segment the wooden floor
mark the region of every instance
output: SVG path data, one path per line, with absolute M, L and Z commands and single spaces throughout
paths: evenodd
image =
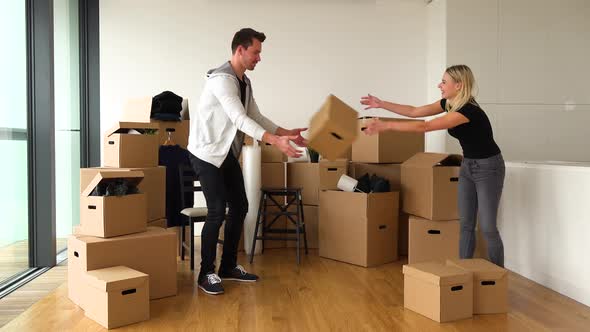
M 0 248 L 0 282 L 9 278 L 29 268 L 29 247 L 28 240 L 21 240 Z M 56 250 L 58 252 L 66 248 L 67 240 L 66 238 L 58 238 L 56 241 Z
M 240 258 L 241 263 L 249 270 L 260 275 L 262 280 L 256 284 L 224 283 L 226 294 L 219 296 L 206 295 L 195 287 L 195 275 L 189 270 L 187 261 L 178 265 L 178 279 L 179 291 L 178 296 L 151 301 L 151 320 L 121 328 L 124 331 L 357 331 L 391 331 L 395 330 L 414 331 L 590 331 L 590 308 L 558 294 L 513 273 L 509 275 L 509 296 L 510 310 L 509 314 L 481 315 L 457 322 L 440 324 L 403 308 L 403 290 L 402 261 L 375 268 L 362 268 L 318 257 L 316 251 L 310 251 L 310 255 L 303 258 L 300 267 L 295 264 L 295 252 L 291 249 L 266 250 L 264 255 L 256 257 L 253 265 L 246 264 L 245 256 Z M 84 312 L 67 299 L 67 286 L 63 284 L 4 327 L 5 331 L 101 331 L 101 326 L 84 316 Z

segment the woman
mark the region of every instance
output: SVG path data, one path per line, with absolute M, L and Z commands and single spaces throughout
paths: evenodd
M 505 166 L 501 152 L 493 137 L 492 127 L 487 116 L 475 100 L 473 93 L 475 81 L 472 71 L 465 65 L 456 65 L 447 68 L 439 85 L 442 99 L 431 104 L 419 107 L 397 104 L 381 100 L 370 94 L 361 98 L 361 104 L 366 105 L 365 109 L 382 108 L 398 114 L 413 118 L 429 116 L 445 112 L 445 115 L 429 121 L 419 122 L 383 121 L 376 119 L 368 124 L 365 133 L 371 135 L 387 130 L 421 132 L 448 129 L 449 134 L 458 139 L 462 147 L 464 157 L 460 171 L 458 195 L 458 204 L 461 228 L 460 241 L 460 258 L 472 258 L 475 247 L 475 224 L 479 212 L 480 228 L 483 232 L 488 245 L 488 254 L 492 262 L 499 266 L 504 267 L 504 255 L 503 244 L 497 228 L 497 212 L 505 175 Z

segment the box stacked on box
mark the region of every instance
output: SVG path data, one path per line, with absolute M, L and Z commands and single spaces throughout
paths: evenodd
M 357 120 L 358 139 L 352 144 L 352 160 L 349 173 L 353 178 L 358 179 L 365 175 L 372 176 L 377 176 L 387 180 L 392 191 L 400 191 L 400 210 L 403 203 L 401 181 L 401 164 L 416 154 L 424 151 L 425 141 L 425 137 L 424 133 L 387 131 L 370 136 L 365 134 L 364 131 L 369 122 L 374 121 L 372 117 L 362 117 Z M 399 223 L 398 236 L 398 253 L 401 255 L 408 255 L 408 240 L 407 217 L 403 212 L 397 210 Z M 384 118 L 379 118 L 383 121 L 423 121 L 421 120 L 415 120 Z
M 124 119 L 104 134 L 103 167 L 80 169 L 80 223 L 68 240 L 68 294 L 71 300 L 81 307 L 87 316 L 107 328 L 113 328 L 149 319 L 149 300 L 175 295 L 177 290 L 176 275 L 176 236 L 174 232 L 166 229 L 166 168 L 158 166 L 159 145 L 163 142 L 162 129 L 169 128 L 169 124 L 144 118 L 150 114 L 151 99 L 142 103 L 135 103 L 136 108 L 126 108 Z M 188 132 L 188 122 L 184 123 L 187 130 L 182 129 L 182 121 L 174 124 L 178 132 Z

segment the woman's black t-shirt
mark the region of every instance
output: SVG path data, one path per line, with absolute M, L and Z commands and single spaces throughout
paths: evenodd
M 498 154 L 501 152 L 493 137 L 493 131 L 489 119 L 484 111 L 478 106 L 471 103 L 467 103 L 460 109 L 456 111 L 464 116 L 470 121 L 447 130 L 450 135 L 458 139 L 463 150 L 463 154 L 465 158 L 476 159 L 488 158 Z M 440 104 L 445 112 L 446 99 L 441 99 Z

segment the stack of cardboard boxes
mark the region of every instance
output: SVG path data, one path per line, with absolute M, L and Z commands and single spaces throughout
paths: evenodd
M 400 234 L 398 221 L 400 212 L 399 206 L 400 176 L 400 164 L 417 152 L 424 151 L 424 135 L 413 133 L 383 132 L 373 136 L 365 135 L 363 131 L 370 118 L 354 119 L 354 127 L 356 139 L 352 144 L 352 161 L 348 166 L 348 174 L 356 180 L 365 174 L 378 176 L 389 180 L 391 192 L 373 193 L 330 191 L 321 194 L 320 220 L 320 256 L 363 266 L 374 266 L 398 260 L 398 238 Z
M 158 167 L 158 147 L 167 138 L 160 136 L 161 129 L 171 125 L 183 128 L 180 123 L 164 123 L 149 120 L 151 99 L 145 99 L 143 104 L 132 103 L 136 108 L 125 107 L 124 117 L 127 122 L 119 122 L 104 135 L 103 167 L 81 169 L 80 223 L 68 240 L 68 294 L 70 299 L 84 310 L 87 316 L 107 328 L 113 328 L 149 319 L 149 300 L 177 295 L 176 269 L 176 234 L 166 229 L 165 208 L 165 167 Z M 148 120 L 130 117 L 133 112 L 148 115 Z M 186 146 L 186 140 L 180 135 L 176 135 L 178 144 Z M 184 124 L 188 135 L 188 120 Z
M 506 270 L 482 259 L 459 260 L 459 237 L 460 230 L 458 218 L 458 185 L 461 156 L 435 153 L 418 153 L 403 163 L 401 168 L 403 211 L 409 214 L 409 246 L 408 265 L 404 265 L 404 306 L 439 322 L 468 318 L 474 314 L 487 313 L 501 313 L 507 310 L 507 291 Z

